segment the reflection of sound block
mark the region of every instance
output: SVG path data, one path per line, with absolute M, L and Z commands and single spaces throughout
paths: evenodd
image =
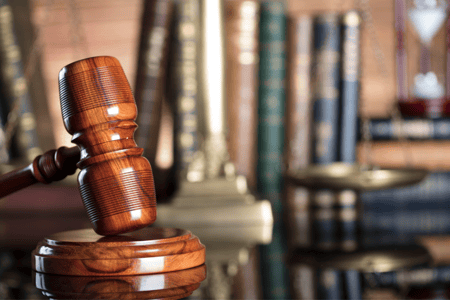
M 186 297 L 199 287 L 201 281 L 206 278 L 206 266 L 203 264 L 199 266 L 189 269 L 157 274 L 129 276 L 66 276 L 46 274 L 35 272 L 33 273 L 35 285 L 44 295 L 53 299 L 177 299 Z
M 63 232 L 51 235 L 40 242 L 32 254 L 32 264 L 35 271 L 49 274 L 79 276 L 112 276 L 135 275 L 164 273 L 189 269 L 202 265 L 205 261 L 205 248 L 197 237 L 185 230 L 170 228 L 145 228 L 137 231 L 120 235 L 106 237 L 98 235 L 91 229 L 86 229 Z

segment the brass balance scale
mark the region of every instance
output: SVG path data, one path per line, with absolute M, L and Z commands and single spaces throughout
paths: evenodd
M 359 191 L 363 191 L 378 190 L 399 187 L 415 184 L 419 182 L 425 178 L 427 174 L 426 170 L 414 168 L 407 156 L 406 152 L 404 156 L 408 167 L 393 169 L 380 168 L 372 164 L 372 160 L 370 146 L 372 139 L 369 128 L 369 120 L 365 115 L 361 116 L 362 134 L 362 142 L 368 163 L 366 164 L 358 164 L 336 163 L 325 165 L 311 165 L 303 169 L 297 170 L 291 170 L 287 172 L 286 177 L 298 185 L 313 189 L 329 189 L 340 190 L 351 189 Z M 372 16 L 368 0 L 361 0 L 358 4 L 362 9 L 362 13 L 363 19 L 367 25 L 371 38 L 372 45 L 376 50 L 376 59 L 381 73 L 387 78 L 386 64 L 380 50 L 380 46 L 375 31 Z M 439 15 L 445 12 L 446 6 L 440 5 L 435 1 L 425 1 L 415 0 L 416 7 L 410 9 L 409 15 L 415 28 L 430 27 L 418 25 L 415 23 L 420 22 L 430 23 L 428 17 L 424 20 L 416 16 L 421 13 L 425 15 L 431 13 L 427 10 L 436 10 Z M 390 116 L 396 124 L 402 124 L 402 120 L 397 105 L 395 105 Z M 436 25 L 429 31 L 419 30 L 419 37 L 427 36 L 428 40 L 433 39 L 427 35 L 433 36 L 440 27 Z M 433 71 L 426 74 L 418 74 L 416 77 L 416 83 L 426 76 L 435 78 Z M 430 80 L 426 80 L 418 84 L 423 87 L 427 81 L 431 85 L 426 88 L 431 91 L 437 83 Z M 402 126 L 400 125 L 400 140 L 406 142 L 404 135 Z M 442 25 L 445 18 L 438 18 Z M 432 6 L 431 8 L 425 5 L 434 5 L 431 3 L 435 3 L 436 7 Z
M 414 168 L 406 147 L 404 155 L 407 168 L 381 168 L 373 165 L 371 149 L 372 138 L 369 126 L 369 120 L 364 114 L 361 118 L 363 153 L 366 157 L 367 164 L 334 163 L 326 165 L 310 165 L 303 169 L 291 170 L 286 171 L 286 178 L 295 185 L 312 189 L 353 190 L 361 192 L 403 187 L 421 182 L 427 176 L 427 170 Z M 382 247 L 368 250 L 364 249 L 351 252 L 343 252 L 309 251 L 298 249 L 291 252 L 289 263 L 303 269 L 305 265 L 314 268 L 361 272 L 371 288 L 375 288 L 377 281 L 377 274 L 405 269 L 432 262 L 432 258 L 426 249 L 421 246 L 409 246 L 407 247 Z M 407 15 L 421 42 L 421 51 L 426 51 L 430 53 L 430 43 L 434 36 L 447 19 L 447 1 L 406 0 L 408 5 Z M 434 72 L 428 69 L 426 74 L 420 73 L 415 76 L 414 85 L 411 89 L 416 97 L 432 100 L 443 95 L 443 88 Z M 387 78 L 386 64 L 375 31 L 369 0 L 360 0 L 355 3 L 361 10 L 363 20 L 367 27 L 380 72 Z M 402 119 L 396 103 L 391 115 L 392 122 L 400 125 L 399 138 L 403 145 L 407 146 Z M 409 287 L 401 286 L 400 294 L 405 295 Z

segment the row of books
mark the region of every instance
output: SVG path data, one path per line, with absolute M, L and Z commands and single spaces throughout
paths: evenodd
M 39 146 L 38 132 L 36 126 L 37 122 L 33 105 L 32 97 L 36 97 L 39 93 L 43 94 L 41 82 L 34 76 L 29 76 L 25 79 L 25 67 L 29 68 L 29 72 L 34 71 L 29 75 L 38 75 L 40 71 L 35 59 L 30 58 L 38 53 L 30 53 L 32 47 L 29 44 L 29 40 L 32 40 L 33 33 L 30 21 L 26 22 L 19 18 L 20 22 L 15 22 L 14 7 L 6 0 L 0 1 L 0 26 L 1 30 L 0 57 L 0 63 L 1 67 L 0 78 L 1 91 L 0 96 L 0 163 L 17 162 L 29 162 L 42 152 Z M 32 79 L 37 81 L 29 86 Z

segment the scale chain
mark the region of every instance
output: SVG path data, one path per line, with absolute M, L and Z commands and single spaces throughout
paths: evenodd
M 12 138 L 16 130 L 20 120 L 20 109 L 22 105 L 23 100 L 23 96 L 18 96 L 20 97 L 15 97 L 13 104 L 9 113 L 8 114 L 5 126 L 5 146 L 8 150 L 10 147 Z M 38 56 L 41 52 L 42 48 L 42 44 L 40 30 L 41 32 L 40 26 L 35 26 L 35 36 L 32 45 L 28 60 L 25 66 L 24 73 L 24 77 L 27 84 L 30 82 L 30 77 L 34 72 L 36 65 Z M 43 21 L 44 25 L 48 21 L 49 13 L 48 15 L 49 9 L 53 4 L 54 0 L 48 0 L 48 3 L 45 5 Z
M 359 5 L 361 9 L 363 21 L 363 24 L 367 25 L 367 29 L 369 33 L 369 36 L 372 47 L 377 63 L 379 71 L 384 78 L 388 78 L 388 72 L 386 68 L 386 60 L 377 36 L 370 4 L 370 0 L 359 0 Z M 404 127 L 404 123 L 399 110 L 398 106 L 395 102 L 391 111 L 391 117 L 393 120 L 393 124 L 399 124 L 399 139 L 400 143 L 406 146 L 406 152 L 403 152 L 405 161 L 407 166 L 412 166 L 412 154 L 410 146 L 405 136 Z M 373 166 L 373 153 L 371 147 L 372 136 L 370 132 L 369 118 L 365 114 L 361 114 L 361 120 L 363 131 L 362 140 L 363 138 L 364 156 L 366 157 L 368 166 Z

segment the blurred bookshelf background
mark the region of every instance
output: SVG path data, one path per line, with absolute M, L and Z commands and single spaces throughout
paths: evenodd
M 450 299 L 450 119 L 448 61 L 449 23 L 447 1 L 373 0 L 222 0 L 225 99 L 226 139 L 225 161 L 233 163 L 233 172 L 246 178 L 249 191 L 258 198 L 270 200 L 274 219 L 271 244 L 241 242 L 234 259 L 213 261 L 208 267 L 210 278 L 192 298 L 225 299 Z M 136 140 L 153 167 L 159 204 L 171 204 L 178 194 L 183 178 L 195 173 L 200 154 L 207 156 L 204 119 L 205 96 L 202 84 L 201 48 L 209 41 L 202 38 L 202 0 L 0 0 L 0 61 L 1 73 L 0 106 L 1 128 L 0 143 L 1 173 L 29 164 L 36 156 L 56 147 L 72 145 L 62 122 L 58 86 L 58 72 L 67 64 L 86 57 L 106 55 L 116 57 L 122 65 L 135 95 L 138 108 Z M 43 237 L 54 232 L 90 227 L 77 187 L 75 175 L 59 183 L 37 185 L 0 199 L 0 299 L 34 299 L 41 297 L 31 280 L 30 252 Z M 293 184 L 285 175 L 315 165 L 327 166 L 337 162 L 382 168 L 428 170 L 428 176 L 419 183 L 375 191 L 310 189 Z M 415 7 L 434 11 L 442 7 L 445 16 L 430 42 L 423 44 L 408 16 Z M 414 94 L 415 74 L 432 72 L 444 87 L 444 94 L 428 98 Z M 371 257 L 393 257 L 400 251 L 404 263 L 383 271 L 370 270 L 354 262 L 374 249 Z M 209 249 L 225 247 L 221 240 Z M 349 263 L 343 267 L 335 264 L 338 259 Z

